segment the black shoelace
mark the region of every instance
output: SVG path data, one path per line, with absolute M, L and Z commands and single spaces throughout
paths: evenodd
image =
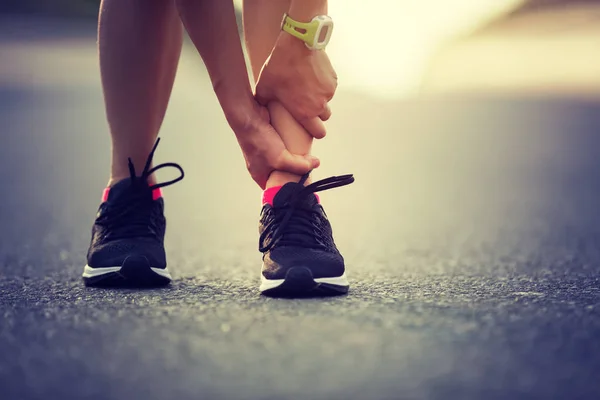
M 325 234 L 322 229 L 322 225 L 317 218 L 321 215 L 318 210 L 302 206 L 309 195 L 317 192 L 351 184 L 355 181 L 352 174 L 330 177 L 302 187 L 308 178 L 310 172 L 301 177 L 296 190 L 282 206 L 273 206 L 270 219 L 259 239 L 259 251 L 264 253 L 270 250 L 276 245 L 285 245 L 316 248 L 327 248 L 324 238 Z
M 111 240 L 131 237 L 148 237 L 157 238 L 159 228 L 157 224 L 161 211 L 152 199 L 152 190 L 171 185 L 183 179 L 184 172 L 181 166 L 175 163 L 164 163 L 150 168 L 155 151 L 160 141 L 159 137 L 148 157 L 144 168 L 140 177 L 137 177 L 132 160 L 128 157 L 128 165 L 130 173 L 130 190 L 118 201 L 110 203 L 95 223 L 105 227 Z M 171 167 L 179 170 L 180 176 L 172 180 L 148 186 L 148 177 L 159 169 Z

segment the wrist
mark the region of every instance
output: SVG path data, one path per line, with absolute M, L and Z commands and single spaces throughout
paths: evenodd
M 332 33 L 333 25 L 333 20 L 327 14 L 327 5 L 325 0 L 303 0 L 301 3 L 297 1 L 293 2 L 288 13 L 284 16 L 282 24 L 282 30 L 290 36 L 304 43 L 307 48 L 311 50 L 324 50 L 329 42 Z
M 312 20 L 315 16 L 320 15 L 326 15 L 328 10 L 327 4 L 327 0 L 292 0 L 289 11 L 287 13 L 291 18 L 300 22 L 308 22 Z
M 278 58 L 282 58 L 286 60 L 291 64 L 295 62 L 294 60 L 311 55 L 312 51 L 307 47 L 303 41 L 282 30 L 277 40 L 272 53 Z
M 259 108 L 253 98 L 246 100 L 238 99 L 238 101 L 230 103 L 226 105 L 222 105 L 228 123 L 238 138 L 246 135 L 247 133 L 256 131 L 264 122 L 261 116 Z
M 225 76 L 211 77 L 214 92 L 222 106 L 223 107 L 232 108 L 238 105 L 238 103 L 250 103 L 253 97 L 248 77 L 244 76 L 245 79 L 240 79 L 239 75 L 237 76 L 230 74 L 230 76 Z
M 228 122 L 232 128 L 242 126 L 246 124 L 247 115 L 251 114 L 252 109 L 253 110 L 255 101 L 249 86 L 240 88 L 239 87 L 228 85 L 226 81 L 221 84 L 213 85 L 215 93 L 222 109 Z

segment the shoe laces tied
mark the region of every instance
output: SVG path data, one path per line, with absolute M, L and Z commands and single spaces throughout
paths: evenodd
M 119 239 L 133 237 L 143 237 L 158 238 L 159 224 L 162 214 L 162 207 L 157 207 L 152 198 L 152 191 L 156 189 L 174 184 L 184 178 L 184 171 L 178 163 L 164 163 L 150 168 L 156 149 L 161 140 L 158 138 L 147 159 L 141 176 L 137 176 L 132 160 L 128 157 L 128 166 L 130 174 L 130 189 L 116 201 L 111 202 L 97 218 L 96 224 L 106 227 L 107 236 L 113 239 Z M 178 177 L 169 181 L 148 185 L 148 179 L 155 172 L 161 169 L 170 167 L 175 168 L 181 173 Z
M 320 209 L 306 206 L 306 201 L 309 196 L 314 193 L 351 184 L 355 181 L 352 174 L 331 177 L 303 186 L 310 174 L 310 172 L 303 176 L 295 187 L 294 191 L 282 205 L 273 206 L 268 212 L 272 213 L 259 239 L 259 251 L 265 253 L 277 245 L 281 246 L 285 245 L 315 248 L 327 248 L 327 236 L 323 230 L 323 224 L 319 223 L 321 218 Z

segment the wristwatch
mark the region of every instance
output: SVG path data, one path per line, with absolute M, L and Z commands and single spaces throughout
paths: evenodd
M 284 13 L 282 24 L 282 30 L 292 35 L 305 42 L 305 45 L 312 50 L 320 50 L 325 48 L 329 42 L 333 29 L 333 20 L 328 15 L 319 15 L 314 17 L 311 21 L 307 23 L 296 21 Z

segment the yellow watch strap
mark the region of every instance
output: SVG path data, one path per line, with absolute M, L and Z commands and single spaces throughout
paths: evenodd
M 306 43 L 313 44 L 316 33 L 317 28 L 319 25 L 319 21 L 313 21 L 306 23 L 300 22 L 294 20 L 285 13 L 283 20 L 282 26 L 282 30 L 298 38 Z M 305 32 L 302 32 L 297 29 L 299 29 Z

